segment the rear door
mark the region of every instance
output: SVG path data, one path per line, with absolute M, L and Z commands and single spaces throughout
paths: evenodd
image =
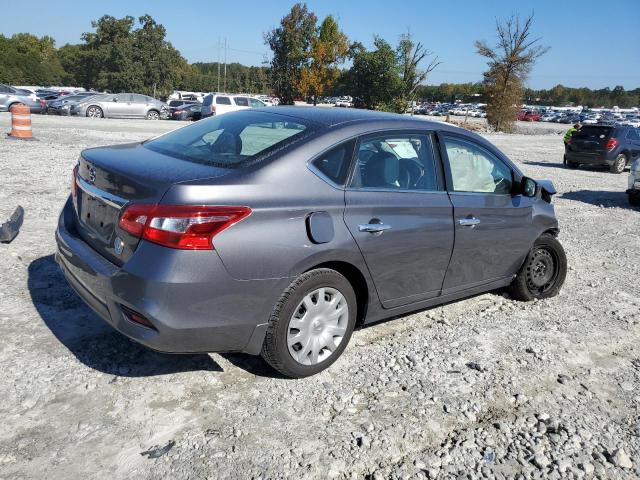
M 130 111 L 129 115 L 135 117 L 145 117 L 149 108 L 149 98 L 143 95 L 139 94 L 132 94 L 132 101 L 130 105 Z
M 515 175 L 511 168 L 493 152 L 469 138 L 451 134 L 443 134 L 442 140 L 448 191 L 452 203 L 455 229 L 455 246 L 443 287 L 443 295 L 467 289 L 511 276 L 519 269 L 537 233 L 533 226 L 532 209 L 534 199 L 512 194 Z
M 640 135 L 637 129 L 633 127 L 629 127 L 626 136 L 626 142 L 631 153 L 632 159 L 631 157 L 631 162 L 635 161 L 636 159 L 640 158 Z
M 432 133 L 423 132 L 391 132 L 363 137 L 359 142 L 356 162 L 350 185 L 345 192 L 346 205 L 344 219 L 364 258 L 383 306 L 387 308 L 408 304 L 438 296 L 440 292 L 453 247 L 454 234 L 451 203 L 446 193 Z
M 106 102 L 103 102 L 106 108 L 107 117 L 120 118 L 128 116 L 131 109 L 132 96 L 128 93 L 121 93 L 110 96 Z
M 250 108 L 249 101 L 250 100 L 246 97 L 234 97 L 234 100 L 236 107 L 235 109 L 238 110 Z

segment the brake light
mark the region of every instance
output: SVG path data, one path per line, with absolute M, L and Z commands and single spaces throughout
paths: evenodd
M 212 115 L 215 115 L 216 113 L 216 109 L 215 105 L 212 105 L 211 108 Z
M 77 163 L 72 170 L 71 187 L 71 192 L 74 199 L 77 195 L 77 175 L 79 167 Z
M 214 250 L 212 240 L 215 235 L 250 215 L 252 209 L 242 206 L 210 206 L 131 204 L 123 212 L 119 221 L 120 228 L 135 236 L 170 248 L 190 250 Z
M 570 145 L 574 144 L 573 143 L 573 138 L 571 137 L 567 140 L 567 144 Z
M 618 144 L 618 141 L 614 138 L 612 138 L 608 140 L 606 147 L 607 150 L 610 151 L 614 149 Z

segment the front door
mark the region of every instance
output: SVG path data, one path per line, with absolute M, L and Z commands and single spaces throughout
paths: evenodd
M 364 258 L 383 306 L 389 308 L 412 303 L 439 295 L 452 250 L 454 237 L 451 203 L 444 189 L 444 184 L 431 133 L 394 132 L 363 137 L 359 143 L 357 161 L 350 186 L 345 193 L 346 206 L 344 219 Z
M 533 228 L 532 205 L 535 199 L 513 194 L 514 173 L 509 165 L 501 160 L 493 153 L 474 141 L 454 135 L 443 135 L 449 194 L 454 210 L 455 246 L 443 287 L 443 294 L 453 293 L 511 276 L 518 271 L 537 235 L 537 230 Z

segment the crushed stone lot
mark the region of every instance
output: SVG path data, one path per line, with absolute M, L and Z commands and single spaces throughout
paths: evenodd
M 56 222 L 69 190 L 71 170 L 82 148 L 141 140 L 167 131 L 182 123 L 33 116 L 35 142 L 8 141 L 10 115 L 0 113 L 0 224 L 19 203 L 25 208 L 25 222 L 17 239 L 0 249 L 0 479 L 65 478 L 207 479 L 263 478 L 446 478 L 592 478 L 631 479 L 640 477 L 640 211 L 630 208 L 625 197 L 627 174 L 613 175 L 602 169 L 569 170 L 562 167 L 562 137 L 557 133 L 485 135 L 534 178 L 552 179 L 559 193 L 553 198 L 569 263 L 566 283 L 559 296 L 542 302 L 520 303 L 497 291 L 357 330 L 346 352 L 328 371 L 304 380 L 279 379 L 260 358 L 237 354 L 163 355 L 133 343 L 100 320 L 70 289 L 54 261 Z

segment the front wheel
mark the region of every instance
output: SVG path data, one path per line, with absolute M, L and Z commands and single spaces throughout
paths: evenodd
M 327 368 L 337 360 L 347 346 L 355 325 L 357 305 L 354 291 L 349 281 L 341 274 L 331 269 L 321 268 L 304 273 L 287 288 L 273 310 L 261 353 L 264 359 L 274 368 L 286 377 L 297 378 L 306 377 L 317 373 Z
M 617 155 L 613 163 L 610 167 L 610 172 L 612 173 L 619 174 L 623 173 L 624 170 L 626 166 L 627 160 L 626 156 L 624 154 L 620 154 L 618 155 Z
M 560 242 L 553 236 L 549 234 L 543 234 L 536 240 L 523 265 L 508 289 L 511 296 L 515 299 L 523 301 L 528 301 L 553 297 L 558 294 L 566 278 L 567 266 L 566 254 Z

